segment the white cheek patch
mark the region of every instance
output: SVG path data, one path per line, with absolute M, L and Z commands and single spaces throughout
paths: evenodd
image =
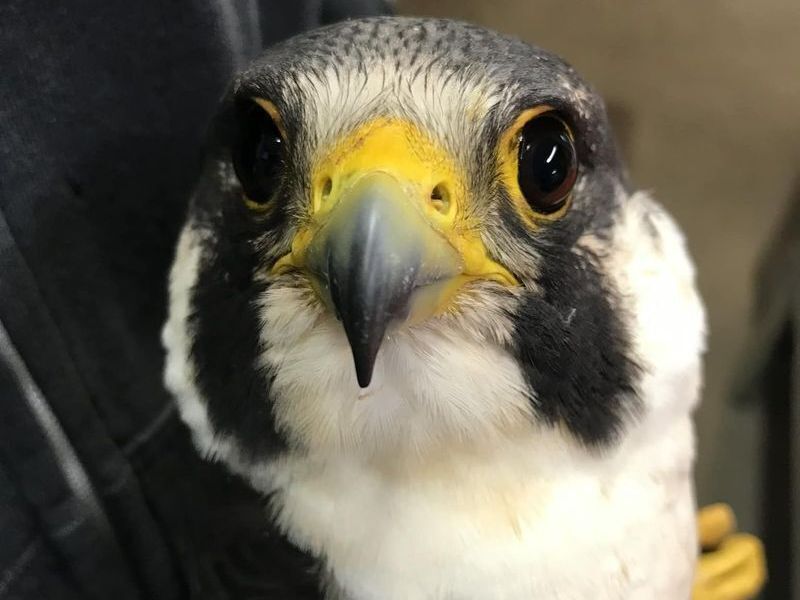
M 193 365 L 190 359 L 191 335 L 189 320 L 191 315 L 191 294 L 197 279 L 201 254 L 201 247 L 198 236 L 190 222 L 184 228 L 180 236 L 169 280 L 169 317 L 162 331 L 162 343 L 167 352 L 164 379 L 167 388 L 177 400 L 182 419 L 190 428 L 199 446 L 209 448 L 213 435 L 204 406 L 199 401 L 199 396 L 195 387 L 195 377 Z
M 613 249 L 602 251 L 601 266 L 616 285 L 626 320 L 630 321 L 634 359 L 644 370 L 637 388 L 644 403 L 644 419 L 637 430 L 639 435 L 649 435 L 667 420 L 690 413 L 698 401 L 701 382 L 701 356 L 705 348 L 705 317 L 703 307 L 695 286 L 693 266 L 686 250 L 683 236 L 669 215 L 645 193 L 639 192 L 624 201 L 621 216 L 613 232 Z M 587 237 L 579 241 L 582 246 L 597 250 L 598 240 Z
M 202 241 L 203 232 L 190 221 L 185 226 L 180 235 L 175 258 L 169 279 L 169 316 L 162 331 L 162 343 L 166 351 L 164 384 L 176 400 L 181 418 L 189 428 L 198 451 L 207 458 L 227 457 L 230 464 L 239 464 L 238 453 L 232 440 L 227 439 L 215 432 L 209 420 L 206 406 L 196 385 L 194 364 L 191 358 L 191 346 L 193 334 L 190 323 L 192 293 L 198 277 L 203 250 Z
M 363 391 L 357 384 L 351 351 L 341 325 L 309 299 L 309 292 L 295 288 L 277 285 L 267 292 L 262 302 L 264 362 L 274 375 L 272 391 L 279 428 L 305 447 L 312 449 L 376 451 L 408 449 L 419 451 L 451 440 L 495 435 L 510 428 L 517 428 L 531 421 L 530 395 L 514 357 L 497 345 L 477 339 L 439 321 L 410 329 L 401 329 L 389 335 L 379 352 L 371 385 Z

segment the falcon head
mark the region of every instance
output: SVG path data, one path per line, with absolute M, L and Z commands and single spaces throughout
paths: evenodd
M 234 79 L 214 123 L 208 160 L 189 209 L 170 280 L 170 315 L 163 336 L 168 355 L 166 379 L 201 449 L 238 466 L 286 452 L 425 454 L 457 444 L 477 447 L 506 436 L 553 431 L 563 443 L 595 451 L 656 428 L 675 415 L 686 416 L 696 400 L 704 320 L 681 236 L 668 216 L 644 194 L 631 191 L 624 176 L 601 99 L 564 61 L 536 47 L 467 24 L 431 19 L 375 18 L 342 23 L 295 37 L 271 49 Z

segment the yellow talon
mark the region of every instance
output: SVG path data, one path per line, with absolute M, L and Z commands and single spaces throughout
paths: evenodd
M 692 596 L 693 600 L 747 600 L 753 598 L 761 591 L 767 576 L 764 548 L 760 540 L 752 535 L 735 533 L 736 527 L 735 517 L 729 506 L 722 504 L 715 504 L 700 510 L 698 517 L 698 528 L 700 544 L 705 552 L 700 556 Z

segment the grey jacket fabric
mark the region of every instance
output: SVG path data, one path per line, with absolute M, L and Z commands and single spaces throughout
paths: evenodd
M 153 2 L 90 0 L 56 3 L 7 0 L 0 4 L 0 421 L 0 600 L 238 598 L 317 598 L 316 564 L 269 528 L 263 518 L 263 501 L 241 482 L 197 456 L 161 382 L 162 358 L 158 334 L 166 312 L 166 277 L 180 221 L 200 163 L 205 129 L 231 75 L 267 44 L 307 28 L 341 18 L 387 12 L 387 6 L 378 0 L 268 2 L 257 0 L 181 0 Z

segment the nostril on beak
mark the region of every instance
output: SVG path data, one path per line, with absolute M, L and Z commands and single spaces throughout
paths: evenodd
M 433 188 L 430 195 L 430 201 L 434 208 L 441 214 L 447 214 L 450 209 L 450 196 L 449 191 L 444 183 L 440 183 Z
M 332 191 L 333 185 L 332 179 L 329 177 L 325 177 L 322 183 L 321 190 L 321 198 L 323 202 L 328 200 L 330 196 Z

